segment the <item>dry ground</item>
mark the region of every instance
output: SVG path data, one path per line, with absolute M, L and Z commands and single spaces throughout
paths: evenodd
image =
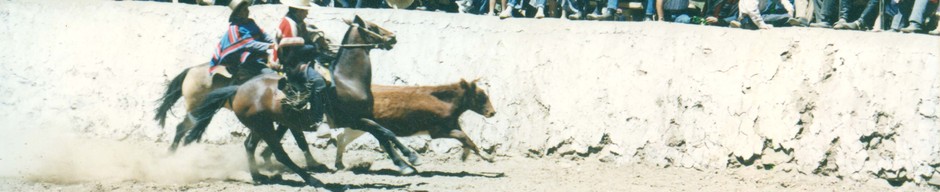
M 807 191 L 921 191 L 930 189 L 909 184 L 899 187 L 892 187 L 882 179 L 860 182 L 836 178 L 769 170 L 759 170 L 751 167 L 718 171 L 656 166 L 642 164 L 603 162 L 596 158 L 566 157 L 531 158 L 498 156 L 496 163 L 488 163 L 472 157 L 466 162 L 461 161 L 456 151 L 449 154 L 422 153 L 422 164 L 418 166 L 421 173 L 409 176 L 397 176 L 393 165 L 381 153 L 368 149 L 357 149 L 347 154 L 346 165 L 353 165 L 353 171 L 341 171 L 333 173 L 320 173 L 313 175 L 328 184 L 327 189 L 334 191 L 383 190 L 410 191 L 788 191 L 792 190 Z M 40 165 L 24 165 L 45 168 L 23 171 L 23 176 L 8 176 L 0 178 L 0 191 L 302 191 L 323 190 L 303 186 L 299 177 L 289 172 L 283 174 L 283 180 L 276 184 L 256 185 L 250 183 L 242 145 L 199 145 L 186 148 L 176 154 L 166 154 L 166 143 L 151 143 L 96 141 L 84 141 L 72 140 L 70 147 L 63 147 L 71 153 L 63 155 L 45 154 L 36 162 Z M 332 168 L 334 147 L 316 148 L 315 157 Z M 290 145 L 291 155 L 302 165 L 301 152 Z M 40 160 L 47 158 L 56 160 Z

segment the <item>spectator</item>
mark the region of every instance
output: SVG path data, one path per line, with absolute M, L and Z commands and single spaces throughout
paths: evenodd
M 558 0 L 562 2 L 562 9 L 566 11 L 567 16 L 566 17 L 571 20 L 578 20 L 582 18 L 583 10 L 583 3 L 587 0 Z M 564 14 L 563 17 L 565 16 Z
M 607 0 L 606 7 L 602 7 L 600 6 L 600 2 L 598 2 L 598 6 L 595 9 L 594 13 L 587 15 L 588 19 L 593 20 L 606 20 L 611 18 L 616 11 L 619 1 L 617 0 Z
M 514 10 L 522 9 L 524 4 L 525 4 L 523 0 L 508 0 L 508 5 L 499 15 L 500 19 L 504 19 L 512 17 Z M 535 0 L 534 4 L 533 6 L 538 10 L 534 16 L 537 20 L 538 19 L 544 18 L 544 8 L 547 0 Z
M 910 33 L 914 32 L 921 33 L 925 32 L 924 28 L 925 26 L 925 17 L 929 17 L 933 12 L 937 7 L 937 0 L 905 0 L 901 3 L 913 3 L 909 18 L 907 27 L 901 29 L 902 32 L 906 33 Z
M 719 0 L 710 10 L 712 14 L 706 17 L 706 23 L 710 25 L 721 26 L 728 26 L 734 28 L 740 28 L 741 24 L 738 20 L 739 11 L 738 4 L 738 0 Z
M 662 21 L 674 22 L 679 23 L 690 23 L 691 19 L 687 12 L 689 4 L 689 0 L 656 0 L 656 8 L 658 17 Z
M 897 0 L 886 0 L 884 7 L 884 18 L 882 18 L 882 30 L 888 30 L 896 32 L 899 32 L 901 28 L 906 27 L 907 22 L 909 15 L 902 14 L 905 12 L 909 13 L 911 9 L 903 9 L 899 1 Z
M 646 0 L 644 5 L 643 5 L 645 12 L 644 22 L 645 21 L 654 21 L 658 19 L 654 18 L 657 16 L 655 3 L 656 4 L 655 0 Z
M 814 11 L 814 15 L 816 19 L 816 22 L 809 25 L 810 27 L 825 28 L 832 28 L 833 24 L 837 18 L 837 14 L 836 7 L 838 3 L 838 0 L 813 0 Z
M 832 27 L 836 29 L 866 30 L 871 29 L 877 16 L 878 0 L 868 0 L 867 4 L 863 11 L 855 21 L 851 22 L 845 22 L 849 20 L 850 11 L 853 11 L 853 6 L 852 0 L 840 0 L 840 20 Z
M 740 14 L 748 17 L 741 18 L 745 21 L 741 22 L 748 28 L 755 29 L 769 29 L 774 27 L 791 26 L 799 26 L 804 24 L 797 19 L 793 18 L 794 12 L 794 6 L 787 0 L 740 0 L 739 5 Z
M 470 5 L 467 10 L 467 13 L 482 15 L 491 14 L 492 10 L 487 8 L 489 7 L 487 5 L 491 3 L 489 2 L 494 2 L 494 0 L 472 0 Z

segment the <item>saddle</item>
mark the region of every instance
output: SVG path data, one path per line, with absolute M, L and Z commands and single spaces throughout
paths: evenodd
M 286 98 L 281 103 L 290 106 L 296 110 L 306 110 L 310 107 L 307 102 L 311 94 L 306 91 L 305 87 L 297 87 L 302 86 L 294 83 L 290 83 L 286 77 L 281 80 L 285 86 L 279 87 L 285 92 Z M 327 87 L 332 87 L 332 79 L 331 74 L 329 70 L 319 65 L 313 65 L 315 71 L 321 75 L 324 79 Z M 304 71 L 309 65 L 305 64 L 302 68 Z
M 210 77 L 214 77 L 216 75 L 220 75 L 226 78 L 230 78 L 233 76 L 224 65 L 216 65 L 209 68 Z

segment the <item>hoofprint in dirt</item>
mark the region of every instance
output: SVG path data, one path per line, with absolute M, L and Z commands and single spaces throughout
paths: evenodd
M 313 176 L 327 183 L 327 189 L 335 191 L 351 190 L 456 191 L 698 191 L 775 191 L 788 190 L 811 191 L 928 191 L 932 188 L 907 184 L 895 189 L 883 180 L 871 180 L 864 182 L 790 172 L 749 168 L 722 170 L 698 170 L 685 168 L 663 167 L 641 164 L 603 162 L 593 157 L 544 157 L 540 159 L 502 156 L 496 158 L 496 163 L 488 163 L 472 156 L 466 163 L 459 160 L 459 150 L 443 153 L 430 152 L 421 154 L 424 163 L 418 166 L 421 173 L 408 176 L 399 176 L 391 162 L 381 153 L 373 149 L 351 149 L 347 154 L 347 163 L 353 167 L 349 170 L 332 173 L 318 173 Z M 294 174 L 284 173 L 282 182 L 268 185 L 253 185 L 248 174 L 242 147 L 238 144 L 189 146 L 172 155 L 165 153 L 165 143 L 107 142 L 92 142 L 98 144 L 79 144 L 87 146 L 123 146 L 119 147 L 101 147 L 107 150 L 95 151 L 83 151 L 83 155 L 109 157 L 122 156 L 123 160 L 100 160 L 108 164 L 97 165 L 96 169 L 107 170 L 132 170 L 130 174 L 113 171 L 106 173 L 79 173 L 74 171 L 86 169 L 72 166 L 88 166 L 80 162 L 88 160 L 81 157 L 73 156 L 79 163 L 64 163 L 57 166 L 59 170 L 70 170 L 76 173 L 66 174 L 59 172 L 38 172 L 21 176 L 8 176 L 0 178 L 0 191 L 251 191 L 282 191 L 315 190 L 304 186 L 301 179 Z M 315 156 L 321 163 L 332 165 L 332 155 L 335 151 L 334 147 L 313 149 Z M 142 153 L 155 154 L 143 157 L 129 157 L 123 151 L 129 149 L 142 149 Z M 285 145 L 293 159 L 302 161 L 302 153 L 291 145 Z M 176 171 L 184 179 L 170 179 Z M 98 178 L 91 180 L 78 177 Z

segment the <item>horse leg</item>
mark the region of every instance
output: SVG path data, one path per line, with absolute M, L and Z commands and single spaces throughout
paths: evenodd
M 272 150 L 276 159 L 283 164 L 299 175 L 309 186 L 320 187 L 325 186 L 322 182 L 314 178 L 309 174 L 307 173 L 291 160 L 287 153 L 284 150 L 280 143 L 280 138 L 276 137 L 273 122 L 268 122 L 264 123 L 259 123 L 259 126 L 251 130 L 260 134 L 261 138 L 268 144 L 268 148 Z
M 458 129 L 455 129 L 450 131 L 448 136 L 456 139 L 463 144 L 463 152 L 461 160 L 466 161 L 469 155 L 471 150 L 477 155 L 483 159 L 491 163 L 495 161 L 492 158 L 483 156 L 479 149 L 471 139 L 462 131 Z
M 345 128 L 343 132 L 338 135 L 336 143 L 336 152 L 335 167 L 338 169 L 345 169 L 343 162 L 343 156 L 346 149 L 346 146 L 360 136 L 366 132 L 349 128 Z
M 399 167 L 401 174 L 408 175 L 416 172 L 416 169 L 411 165 L 403 161 L 399 155 L 397 154 L 392 146 L 394 142 L 390 140 L 397 140 L 392 133 L 390 138 L 389 135 L 390 131 L 380 126 L 373 121 L 371 125 L 367 119 L 363 119 L 362 126 L 356 126 L 361 128 L 359 130 L 364 130 L 368 132 L 374 136 L 393 162 L 395 164 Z M 379 129 L 384 129 L 389 132 L 385 132 Z
M 258 170 L 254 154 L 257 146 L 261 139 L 258 135 L 254 133 L 250 133 L 246 139 L 244 143 L 248 159 L 248 163 L 250 172 L 252 178 L 255 183 L 264 183 L 270 180 L 270 178 L 261 174 Z
M 388 129 L 375 122 L 372 120 L 363 118 L 362 121 L 370 126 L 377 127 L 376 130 L 388 138 L 388 140 L 392 142 L 401 152 L 401 153 L 409 158 L 409 162 L 413 165 L 418 163 L 418 158 L 416 154 L 405 146 L 398 140 L 396 135 Z
M 191 119 L 190 115 L 186 115 L 183 121 L 178 124 L 174 138 L 174 139 L 169 149 L 171 153 L 176 151 L 181 140 L 185 133 L 189 131 L 193 124 L 193 120 Z
M 304 134 L 303 135 L 303 130 L 301 130 L 295 127 L 290 127 L 290 131 L 295 139 L 298 146 L 304 153 L 307 166 L 307 170 L 318 172 L 326 172 L 331 171 L 325 165 L 316 161 L 313 157 L 310 151 L 309 146 L 310 146 L 307 141 Z M 279 137 L 280 138 L 283 136 Z
M 272 152 L 269 147 L 264 147 L 261 153 L 261 156 L 265 162 L 265 165 L 270 167 L 274 164 L 273 163 L 270 158 L 271 158 Z M 279 124 L 276 129 L 276 136 L 279 138 L 283 138 L 284 134 L 288 131 L 288 127 Z

